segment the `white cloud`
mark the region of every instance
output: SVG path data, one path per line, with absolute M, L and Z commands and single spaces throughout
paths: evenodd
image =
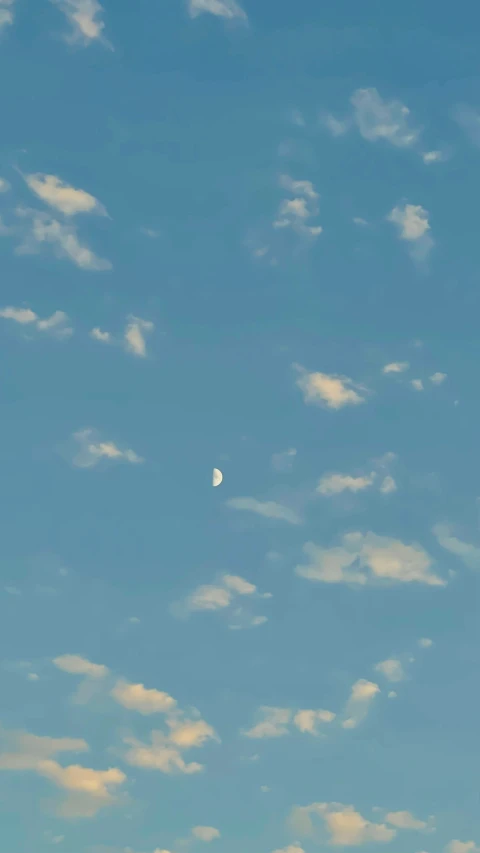
M 354 119 L 359 131 L 363 138 L 369 141 L 376 141 L 380 139 L 385 139 L 393 145 L 399 147 L 408 147 L 415 143 L 418 137 L 418 131 L 409 126 L 409 109 L 398 100 L 384 101 L 375 88 L 355 90 L 351 100 L 354 110 Z
M 459 840 L 452 840 L 445 848 L 446 853 L 480 853 L 480 847 L 473 841 L 463 842 Z
M 480 568 L 480 548 L 474 545 L 467 543 L 452 535 L 451 528 L 445 524 L 438 524 L 434 526 L 432 531 L 441 547 L 460 558 L 469 568 L 476 569 Z
M 340 547 L 324 548 L 308 541 L 302 549 L 309 559 L 307 565 L 297 565 L 295 569 L 296 574 L 309 580 L 327 583 L 346 583 L 362 585 L 380 581 L 388 581 L 392 583 L 404 583 L 415 582 L 433 586 L 445 586 L 446 582 L 431 571 L 432 559 L 426 551 L 418 544 L 407 545 L 396 539 L 379 536 L 373 533 L 352 532 L 344 535 Z
M 0 193 L 4 193 L 9 191 L 10 189 L 10 185 L 8 181 L 7 180 L 0 177 Z M 0 8 L 0 30 L 2 25 L 1 22 L 1 6 Z
M 344 709 L 342 727 L 346 729 L 352 729 L 357 727 L 365 718 L 375 697 L 381 691 L 378 685 L 365 679 L 359 679 L 353 684 L 349 698 Z
M 289 733 L 288 726 L 292 717 L 292 711 L 288 709 L 279 708 L 267 706 L 262 706 L 259 710 L 260 721 L 250 729 L 242 733 L 247 737 L 255 739 L 264 738 L 275 738 L 287 735 Z
M 322 117 L 322 121 L 324 125 L 330 132 L 333 137 L 339 137 L 345 134 L 349 130 L 350 126 L 350 120 L 341 120 L 337 118 L 330 114 L 327 114 Z
M 399 811 L 397 812 L 389 812 L 385 817 L 386 822 L 399 829 L 421 830 L 427 828 L 428 823 L 424 821 L 416 819 L 409 811 Z
M 79 213 L 98 213 L 105 215 L 106 211 L 94 196 L 83 190 L 72 187 L 53 175 L 38 173 L 25 176 L 25 181 L 32 192 L 45 203 L 67 216 L 73 216 Z
M 247 15 L 241 6 L 234 0 L 189 0 L 189 11 L 192 19 L 204 13 L 209 13 L 215 16 L 224 18 L 229 20 L 238 19 L 247 20 Z
M 383 675 L 389 682 L 398 682 L 405 679 L 405 673 L 401 662 L 397 659 L 387 659 L 375 665 L 375 670 Z
M 277 218 L 273 224 L 275 229 L 291 228 L 301 235 L 313 237 L 319 236 L 323 229 L 319 226 L 312 226 L 307 224 L 308 220 L 318 215 L 318 194 L 309 180 L 295 180 L 287 175 L 281 175 L 280 180 L 280 186 L 295 196 L 291 199 L 286 199 L 281 203 Z
M 148 689 L 141 683 L 134 684 L 123 680 L 119 680 L 112 690 L 110 694 L 114 700 L 128 710 L 134 710 L 145 716 L 158 713 L 165 713 L 173 711 L 176 705 L 176 700 L 166 693 L 155 689 Z
M 317 486 L 317 490 L 320 494 L 329 496 L 339 494 L 347 490 L 355 493 L 363 490 L 369 487 L 373 484 L 375 477 L 375 471 L 369 475 L 365 476 L 354 477 L 350 475 L 334 474 L 324 475 Z
M 282 520 L 295 525 L 301 524 L 301 519 L 295 511 L 283 505 L 273 501 L 260 501 L 251 497 L 238 497 L 229 499 L 226 503 L 228 507 L 235 510 L 251 512 L 270 519 Z
M 433 247 L 434 242 L 429 232 L 430 228 L 427 211 L 420 205 L 405 204 L 401 207 L 397 206 L 387 215 L 387 220 L 396 226 L 399 234 L 400 239 L 407 241 L 411 244 L 411 255 L 414 260 L 421 261 L 425 260 Z
M 295 715 L 293 722 L 300 732 L 311 734 L 315 736 L 319 734 L 319 725 L 327 723 L 333 722 L 336 716 L 333 712 L 321 709 L 319 710 L 308 710 L 306 709 L 298 711 Z
M 250 595 L 256 592 L 256 586 L 238 576 L 230 575 L 223 575 L 223 583 L 236 594 L 241 595 Z
M 368 221 L 361 217 L 353 217 L 353 221 L 356 225 L 364 227 L 368 226 Z
M 28 227 L 24 235 L 24 240 L 16 250 L 17 254 L 35 254 L 44 245 L 51 246 L 55 255 L 60 258 L 65 258 L 69 260 L 81 269 L 91 271 L 106 271 L 112 269 L 111 261 L 96 256 L 94 252 L 86 246 L 80 243 L 76 229 L 73 225 L 53 219 L 46 213 L 25 208 L 17 208 L 16 215 L 29 223 Z
M 0 310 L 0 317 L 11 320 L 21 325 L 34 325 L 38 331 L 49 333 L 58 338 L 63 339 L 70 337 L 73 333 L 73 329 L 69 324 L 70 321 L 68 315 L 62 311 L 55 311 L 50 317 L 43 319 L 39 318 L 37 314 L 30 309 L 26 308 L 17 308 L 10 306 Z
M 422 391 L 424 390 L 423 381 L 420 379 L 412 379 L 410 385 L 417 391 Z
M 464 131 L 472 143 L 476 145 L 480 145 L 480 113 L 473 108 L 467 105 L 458 105 L 453 112 L 453 117 Z
M 103 8 L 97 0 L 51 0 L 65 15 L 72 28 L 72 34 L 70 40 L 76 42 L 80 41 L 86 45 L 90 44 L 93 40 L 103 40 L 102 36 L 105 25 L 102 19 L 103 12 Z
M 239 576 L 224 574 L 216 584 L 199 585 L 183 602 L 172 605 L 172 612 L 182 618 L 195 611 L 225 611 L 233 621 L 228 625 L 232 629 L 258 627 L 267 621 L 266 616 L 255 616 L 251 614 L 251 607 L 245 606 L 245 602 L 250 599 L 267 598 L 272 596 L 268 593 L 260 594 L 256 586 Z M 242 603 L 238 606 L 239 597 Z
M 192 835 L 196 838 L 204 842 L 210 842 L 216 839 L 220 838 L 220 834 L 219 830 L 213 827 L 209 826 L 197 826 L 192 829 Z
M 358 392 L 364 393 L 366 389 L 355 383 L 350 378 L 316 372 L 309 372 L 300 366 L 294 365 L 299 374 L 296 384 L 302 391 L 306 403 L 323 404 L 329 409 L 337 410 L 347 405 L 357 405 L 365 402 L 365 397 Z
M 439 385 L 443 383 L 447 377 L 447 374 L 439 372 L 437 372 L 430 376 L 430 381 L 434 384 Z
M 13 8 L 14 4 L 14 0 L 0 0 L 0 34 L 4 28 L 13 24 L 14 19 Z
M 423 162 L 428 165 L 437 162 L 442 162 L 443 158 L 442 152 L 437 150 L 431 150 L 433 151 L 424 152 L 422 155 Z
M 219 586 L 211 585 L 201 585 L 191 594 L 187 601 L 188 610 L 215 610 L 230 607 L 232 596 L 228 589 Z
M 173 719 L 167 721 L 171 732 L 167 735 L 160 731 L 154 730 L 151 734 L 151 745 L 147 745 L 134 738 L 125 738 L 124 743 L 130 747 L 125 756 L 125 761 L 132 766 L 159 771 L 166 774 L 180 773 L 190 775 L 203 771 L 203 765 L 196 762 L 187 763 L 182 756 L 182 751 L 203 746 L 210 740 L 218 740 L 213 728 L 202 720 L 181 720 Z
M 144 460 L 136 454 L 133 450 L 129 449 L 121 450 L 114 442 L 108 442 L 96 441 L 96 435 L 94 430 L 90 429 L 85 429 L 74 433 L 73 439 L 81 448 L 73 455 L 72 462 L 76 467 L 87 468 L 95 467 L 102 459 L 106 459 L 118 461 L 126 461 L 133 464 L 141 464 Z
M 273 469 L 279 472 L 289 472 L 292 468 L 294 460 L 298 451 L 294 448 L 291 448 L 284 451 L 272 455 L 272 465 Z
M 391 841 L 396 836 L 396 830 L 388 827 L 382 823 L 375 823 L 366 819 L 351 805 L 344 805 L 340 803 L 314 803 L 304 807 L 295 807 L 292 813 L 293 823 L 307 835 L 313 833 L 312 814 L 322 818 L 330 838 L 330 843 L 337 846 L 357 846 L 371 842 L 384 843 Z
M 420 638 L 418 642 L 419 646 L 422 648 L 431 648 L 433 645 L 433 641 L 429 638 Z
M 130 316 L 129 321 L 125 330 L 124 337 L 125 345 L 127 350 L 136 356 L 141 357 L 146 357 L 146 348 L 145 333 L 149 333 L 154 330 L 154 325 L 151 321 L 147 321 L 137 317 Z
M 57 668 L 67 673 L 77 675 L 81 675 L 96 679 L 100 679 L 104 678 L 108 675 L 109 671 L 107 667 L 103 665 L 93 663 L 80 655 L 68 654 L 56 657 L 52 662 Z
M 397 490 L 397 486 L 394 478 L 389 475 L 387 475 L 383 480 L 380 486 L 380 492 L 384 494 L 388 494 L 392 493 Z
M 110 343 L 112 339 L 110 332 L 103 331 L 98 327 L 94 327 L 90 332 L 90 337 L 100 342 L 105 343 Z
M 305 852 L 298 842 L 293 843 L 295 844 L 288 845 L 284 848 L 278 849 L 272 852 L 275 853 L 305 853 Z M 263 791 L 269 791 L 270 789 L 263 785 L 261 789 Z
M 384 366 L 382 370 L 383 374 L 397 373 L 401 373 L 409 369 L 409 362 L 393 362 Z

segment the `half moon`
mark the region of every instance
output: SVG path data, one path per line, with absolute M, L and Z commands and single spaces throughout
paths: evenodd
M 222 483 L 223 479 L 223 475 L 222 473 L 219 469 L 215 468 L 213 469 L 212 482 L 212 486 L 215 487 L 219 486 Z

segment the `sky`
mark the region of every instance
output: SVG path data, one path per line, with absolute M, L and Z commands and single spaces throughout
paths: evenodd
M 268 0 L 0 0 L 1 133 L 0 138 L 0 288 L 2 549 L 0 587 L 0 853 L 415 853 L 480 853 L 480 788 L 478 780 L 480 497 L 478 482 L 479 365 L 478 198 L 480 180 L 479 9 L 471 3 L 459 14 L 449 4 L 420 0 L 396 4 Z

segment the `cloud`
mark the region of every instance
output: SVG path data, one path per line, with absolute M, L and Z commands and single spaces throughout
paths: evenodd
M 308 404 L 319 404 L 331 409 L 336 410 L 348 405 L 357 405 L 365 402 L 365 397 L 358 392 L 364 393 L 366 389 L 353 382 L 350 378 L 334 375 L 330 375 L 319 372 L 310 372 L 299 366 L 295 365 L 296 370 L 300 373 L 296 383 L 303 393 L 304 401 Z
M 90 335 L 93 339 L 103 343 L 110 343 L 112 339 L 110 332 L 102 331 L 99 327 L 95 327 L 90 331 Z
M 5 193 L 9 191 L 10 190 L 10 186 L 9 182 L 5 179 L 0 177 L 0 193 Z M 1 22 L 1 14 L 2 10 L 0 4 L 0 30 L 2 25 Z M 0 1 L 1 5 L 1 0 Z
M 82 42 L 85 46 L 96 40 L 104 40 L 102 36 L 105 25 L 102 19 L 103 12 L 103 8 L 97 0 L 51 0 L 65 15 L 72 28 L 71 36 L 69 40 L 73 42 Z
M 423 162 L 427 165 L 437 162 L 441 162 L 444 158 L 442 152 L 437 150 L 431 150 L 433 151 L 424 152 L 422 155 Z
M 297 454 L 297 450 L 295 448 L 291 448 L 273 455 L 272 456 L 271 464 L 273 469 L 279 472 L 287 472 L 291 470 L 293 465 L 294 460 Z
M 387 659 L 375 665 L 374 669 L 385 677 L 389 682 L 398 682 L 404 680 L 406 676 L 401 663 L 398 659 Z
M 472 569 L 476 569 L 480 568 L 480 548 L 474 545 L 467 543 L 452 535 L 452 531 L 448 524 L 438 524 L 434 526 L 432 531 L 438 542 L 441 547 L 460 558 L 464 562 L 466 566 Z
M 344 535 L 340 547 L 324 548 L 311 542 L 305 543 L 303 550 L 309 559 L 307 565 L 297 565 L 295 569 L 296 574 L 308 580 L 327 583 L 347 583 L 361 585 L 382 581 L 393 583 L 420 583 L 432 586 L 445 586 L 446 582 L 431 571 L 432 559 L 426 551 L 418 544 L 407 545 L 397 539 L 379 536 L 371 532 L 352 532 Z
M 462 104 L 457 106 L 453 112 L 453 118 L 464 131 L 471 142 L 475 145 L 480 146 L 480 115 L 479 111 L 467 105 Z
M 130 746 L 124 757 L 126 762 L 132 766 L 152 770 L 157 770 L 166 774 L 172 774 L 177 773 L 189 775 L 200 772 L 204 769 L 202 765 L 196 762 L 187 763 L 182 756 L 182 751 L 201 747 L 211 740 L 219 741 L 213 728 L 201 719 L 191 720 L 173 718 L 166 721 L 171 731 L 168 735 L 163 732 L 155 730 L 151 732 L 151 744 L 147 745 L 133 738 L 125 738 L 124 743 Z
M 252 497 L 238 497 L 227 500 L 226 505 L 230 508 L 235 510 L 251 512 L 267 518 L 285 521 L 292 524 L 297 525 L 302 524 L 301 519 L 295 511 L 283 505 L 273 501 L 260 501 Z
M 412 379 L 410 385 L 417 391 L 423 391 L 424 389 L 423 383 L 421 379 Z
M 58 258 L 65 258 L 69 260 L 81 269 L 91 271 L 106 271 L 112 269 L 111 262 L 96 256 L 94 252 L 86 246 L 80 243 L 76 229 L 73 225 L 53 219 L 46 213 L 25 208 L 17 208 L 16 215 L 28 223 L 23 242 L 16 250 L 17 254 L 24 255 L 37 253 L 43 245 L 51 246 L 54 253 Z
M 146 348 L 145 333 L 150 333 L 154 328 L 154 324 L 150 321 L 144 320 L 131 315 L 124 334 L 124 340 L 127 351 L 138 357 L 146 357 Z
M 439 372 L 437 372 L 430 376 L 430 381 L 434 384 L 439 385 L 443 383 L 447 377 L 447 374 Z
M 319 733 L 318 725 L 333 722 L 336 716 L 333 712 L 321 709 L 319 710 L 301 710 L 296 713 L 293 722 L 300 732 L 304 733 L 308 733 L 316 737 Z
M 70 321 L 68 315 L 62 311 L 55 311 L 50 317 L 43 319 L 39 318 L 37 314 L 30 309 L 26 308 L 17 308 L 12 306 L 8 306 L 0 310 L 0 318 L 9 319 L 21 325 L 32 325 L 39 331 L 49 333 L 58 338 L 63 339 L 70 337 L 73 333 L 73 329 L 69 324 Z
M 303 807 L 296 806 L 292 811 L 292 821 L 304 834 L 309 835 L 313 833 L 312 815 L 318 816 L 322 820 L 329 835 L 330 843 L 337 846 L 357 846 L 371 842 L 380 843 L 387 843 L 395 837 L 397 831 L 388 827 L 382 823 L 375 823 L 366 819 L 351 805 L 344 805 L 340 803 L 323 803 L 319 802 Z
M 380 689 L 378 685 L 365 679 L 359 679 L 352 685 L 350 696 L 344 709 L 342 727 L 346 729 L 356 728 L 365 718 L 376 695 L 380 693 Z
M 273 851 L 273 853 L 305 853 L 305 852 L 298 842 L 293 843 L 295 844 L 288 845 L 284 848 Z M 262 786 L 261 790 L 266 792 L 271 790 L 265 786 Z
M 97 213 L 105 215 L 106 211 L 94 196 L 83 190 L 72 187 L 53 175 L 38 173 L 25 176 L 25 181 L 32 192 L 45 203 L 67 216 L 73 216 L 79 213 Z
M 11 750 L 7 752 L 2 749 L 0 753 L 0 770 L 36 770 L 39 762 L 53 757 L 64 752 L 87 752 L 89 748 L 87 743 L 83 739 L 65 738 L 54 738 L 46 736 L 39 736 L 23 731 L 6 732 L 0 729 L 0 740 L 6 741 Z
M 95 679 L 101 679 L 106 677 L 109 673 L 109 669 L 103 665 L 93 663 L 87 659 L 79 655 L 71 654 L 66 654 L 55 658 L 52 661 L 56 667 L 66 673 L 86 676 Z
M 74 466 L 84 468 L 90 468 L 95 466 L 103 459 L 128 462 L 132 464 L 139 464 L 145 461 L 130 449 L 121 450 L 114 442 L 108 442 L 96 441 L 96 434 L 94 430 L 90 429 L 84 429 L 73 434 L 73 440 L 81 447 L 73 456 L 72 462 Z
M 433 645 L 433 641 L 429 638 L 423 638 L 419 639 L 418 643 L 421 648 L 431 648 Z
M 387 475 L 383 480 L 380 486 L 380 492 L 384 494 L 389 494 L 397 490 L 397 486 L 394 478 L 389 475 Z
M 320 494 L 329 496 L 339 494 L 345 491 L 350 491 L 355 493 L 363 490 L 369 487 L 373 484 L 375 477 L 375 471 L 368 476 L 364 476 L 354 477 L 349 475 L 337 474 L 329 474 L 322 477 L 316 489 Z
M 0 0 L 0 34 L 4 28 L 13 24 L 14 18 L 13 8 L 14 4 L 14 0 Z
M 457 840 L 452 840 L 445 848 L 446 853 L 480 853 L 480 847 L 474 841 L 470 841 L 464 842 Z
M 287 175 L 281 175 L 280 180 L 280 186 L 295 197 L 286 199 L 281 203 L 277 218 L 272 225 L 277 229 L 291 228 L 302 236 L 317 237 L 322 233 L 322 227 L 307 224 L 311 218 L 318 215 L 318 194 L 309 180 L 295 180 Z
M 223 574 L 216 584 L 200 585 L 182 602 L 173 605 L 172 610 L 175 615 L 184 617 L 193 612 L 200 611 L 209 612 L 225 610 L 230 619 L 232 615 L 234 622 L 229 624 L 229 628 L 255 627 L 265 623 L 268 619 L 263 616 L 253 616 L 245 607 L 245 602 L 251 599 L 266 598 L 271 597 L 269 593 L 260 594 L 256 586 L 238 575 Z M 240 599 L 242 606 L 237 606 Z
M 191 831 L 193 836 L 198 839 L 204 842 L 210 842 L 216 839 L 220 838 L 220 834 L 219 830 L 213 827 L 207 826 L 196 826 Z
M 191 17 L 194 18 L 204 13 L 207 13 L 230 20 L 236 19 L 247 20 L 247 15 L 241 6 L 234 0 L 189 0 L 189 12 Z
M 348 120 L 340 120 L 330 114 L 327 114 L 322 117 L 322 122 L 329 131 L 333 137 L 337 138 L 345 134 L 349 130 L 351 122 Z
M 420 205 L 405 204 L 401 207 L 397 206 L 387 215 L 387 220 L 395 225 L 399 233 L 399 238 L 410 243 L 412 247 L 411 254 L 414 259 L 420 261 L 425 260 L 435 243 L 429 233 L 430 227 L 427 211 Z
M 176 705 L 176 700 L 166 693 L 155 689 L 146 689 L 142 683 L 133 684 L 123 680 L 119 680 L 112 690 L 110 694 L 114 700 L 128 710 L 134 710 L 145 716 L 157 713 L 165 713 L 173 711 Z
M 292 710 L 267 706 L 262 706 L 259 710 L 259 714 L 262 718 L 257 724 L 247 731 L 243 732 L 244 736 L 254 739 L 267 738 L 275 738 L 287 735 L 289 733 L 288 726 L 292 717 Z
M 369 141 L 385 140 L 397 147 L 408 147 L 414 144 L 418 138 L 418 131 L 412 128 L 409 123 L 410 110 L 398 100 L 384 101 L 375 88 L 356 90 L 351 98 L 354 112 L 354 120 L 362 137 Z
M 384 366 L 382 372 L 384 374 L 396 373 L 401 373 L 409 369 L 409 362 L 393 362 Z
M 397 812 L 389 812 L 385 817 L 386 822 L 397 828 L 402 829 L 419 830 L 427 828 L 428 823 L 424 821 L 416 819 L 409 811 L 399 811 Z

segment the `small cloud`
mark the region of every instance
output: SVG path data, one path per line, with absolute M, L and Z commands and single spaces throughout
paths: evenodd
M 30 309 L 26 308 L 17 308 L 10 306 L 0 310 L 0 317 L 11 320 L 21 325 L 33 325 L 38 331 L 49 333 L 53 336 L 62 339 L 69 337 L 73 334 L 73 329 L 69 324 L 70 321 L 68 315 L 62 311 L 55 311 L 50 317 L 43 319 L 39 318 L 37 314 Z
M 131 315 L 127 326 L 125 330 L 124 337 L 125 344 L 127 351 L 138 357 L 146 357 L 146 346 L 145 333 L 149 333 L 153 331 L 154 327 L 153 323 Z
M 394 492 L 398 489 L 395 481 L 393 477 L 388 474 L 383 480 L 380 486 L 380 492 L 384 494 L 389 494 Z
M 157 770 L 165 774 L 183 774 L 190 775 L 202 772 L 204 766 L 196 762 L 187 763 L 182 756 L 182 752 L 203 746 L 210 740 L 218 740 L 214 729 L 201 719 L 193 720 L 172 719 L 167 721 L 170 729 L 169 735 L 157 730 L 151 731 L 151 744 L 147 744 L 130 737 L 124 738 L 124 743 L 130 746 L 124 757 L 125 761 L 132 766 L 149 770 Z
M 378 685 L 365 679 L 360 679 L 353 684 L 349 698 L 344 709 L 342 727 L 346 729 L 356 728 L 365 718 L 376 695 L 380 693 L 380 689 Z
M 471 142 L 475 145 L 480 146 L 480 115 L 479 111 L 467 105 L 458 105 L 453 112 L 453 117 L 454 119 L 464 131 Z
M 291 817 L 293 824 L 305 834 L 309 835 L 313 833 L 312 814 L 320 818 L 324 823 L 332 845 L 348 847 L 371 843 L 387 843 L 395 837 L 397 831 L 388 827 L 382 823 L 375 823 L 366 819 L 350 805 L 344 805 L 340 803 L 313 803 L 308 806 L 300 807 L 294 807 Z
M 284 473 L 289 471 L 292 469 L 293 463 L 297 454 L 297 450 L 294 447 L 289 449 L 275 454 L 273 454 L 271 462 L 272 468 L 277 471 Z
M 418 643 L 421 648 L 431 648 L 433 645 L 433 641 L 429 638 L 423 638 L 419 639 Z
M 90 335 L 93 339 L 103 343 L 109 343 L 112 341 L 112 337 L 110 333 L 106 331 L 102 331 L 99 327 L 95 327 L 90 331 Z
M 244 736 L 254 739 L 269 738 L 275 738 L 287 735 L 289 733 L 288 726 L 292 718 L 292 714 L 291 710 L 267 706 L 262 706 L 259 710 L 260 721 L 250 729 L 244 732 Z
M 14 0 L 0 0 L 0 34 L 8 26 L 12 26 L 14 19 L 13 7 L 14 5 Z
M 319 710 L 301 710 L 296 713 L 293 722 L 300 732 L 304 733 L 308 733 L 315 736 L 319 735 L 319 725 L 333 722 L 336 717 L 335 713 L 321 709 Z
M 103 32 L 105 25 L 102 19 L 103 12 L 103 8 L 97 0 L 51 0 L 65 15 L 72 28 L 72 33 L 68 40 L 72 42 L 80 42 L 88 46 L 92 41 L 99 40 L 107 44 L 103 38 Z
M 369 225 L 368 221 L 361 217 L 354 217 L 353 220 L 354 224 L 364 227 Z
M 387 217 L 387 220 L 395 225 L 399 233 L 400 239 L 407 241 L 412 245 L 412 257 L 416 260 L 421 261 L 426 259 L 434 244 L 433 240 L 429 233 L 430 227 L 427 211 L 420 205 L 405 204 L 403 207 L 394 207 Z
M 474 841 L 470 841 L 464 842 L 457 840 L 452 840 L 445 848 L 446 853 L 480 853 L 480 847 Z
M 193 836 L 198 839 L 204 842 L 210 842 L 216 839 L 220 838 L 220 834 L 219 830 L 213 827 L 207 826 L 196 826 L 191 831 Z
M 389 699 L 393 699 L 397 698 L 397 694 L 396 691 L 391 690 L 390 692 L 389 690 L 388 697 Z
M 25 176 L 25 180 L 30 190 L 39 198 L 47 204 L 67 216 L 72 216 L 82 213 L 97 213 L 105 215 L 106 211 L 94 196 L 83 190 L 72 187 L 53 175 L 37 173 Z
M 383 139 L 397 147 L 406 148 L 414 144 L 418 138 L 418 131 L 411 127 L 409 122 L 410 110 L 398 100 L 384 101 L 375 88 L 356 90 L 351 99 L 354 112 L 354 120 L 361 135 L 365 139 L 372 142 Z
M 374 471 L 370 475 L 364 476 L 354 477 L 350 475 L 336 474 L 330 474 L 323 476 L 317 487 L 317 492 L 323 495 L 329 496 L 339 494 L 345 491 L 350 491 L 354 493 L 365 490 L 373 484 L 376 475 Z
M 287 175 L 281 175 L 280 180 L 280 186 L 295 197 L 284 200 L 280 206 L 277 218 L 272 225 L 276 229 L 291 228 L 302 236 L 315 237 L 319 236 L 323 230 L 321 226 L 312 226 L 306 223 L 313 217 L 318 215 L 318 194 L 309 180 L 295 180 Z
M 107 667 L 103 665 L 93 663 L 87 659 L 79 655 L 67 654 L 55 658 L 52 662 L 56 667 L 64 672 L 75 675 L 81 675 L 96 679 L 100 679 L 104 678 L 108 675 L 109 671 Z
M 27 680 L 28 680 L 32 682 L 36 682 L 40 679 L 39 678 L 38 674 L 31 672 L 27 674 Z
M 220 577 L 218 584 L 199 585 L 183 602 L 172 605 L 172 612 L 179 617 L 185 617 L 194 612 L 202 612 L 225 611 L 228 615 L 233 614 L 234 622 L 228 626 L 232 629 L 239 629 L 243 627 L 256 627 L 264 624 L 268 619 L 264 616 L 254 616 L 249 613 L 247 601 L 270 597 L 268 593 L 262 595 L 258 592 L 257 587 L 240 576 L 225 574 Z M 240 599 L 242 606 L 237 606 Z
M 96 440 L 96 435 L 94 430 L 90 429 L 85 429 L 74 433 L 73 438 L 80 448 L 73 456 L 72 461 L 74 466 L 82 468 L 90 468 L 94 467 L 103 459 L 128 462 L 132 464 L 140 464 L 145 461 L 130 449 L 121 450 L 114 442 L 104 442 Z
M 91 271 L 105 271 L 113 269 L 111 262 L 96 256 L 94 252 L 86 246 L 80 243 L 76 229 L 73 225 L 53 219 L 46 213 L 25 208 L 17 208 L 16 212 L 17 216 L 29 223 L 22 244 L 16 249 L 16 253 L 21 255 L 36 254 L 43 245 L 51 246 L 54 253 L 58 258 L 67 259 L 81 269 Z
M 446 524 L 438 524 L 434 526 L 432 531 L 438 542 L 441 547 L 460 558 L 464 562 L 466 566 L 472 569 L 476 569 L 480 568 L 480 547 L 474 545 L 463 541 L 452 535 L 452 529 Z
M 155 689 L 146 689 L 143 684 L 133 684 L 120 679 L 112 690 L 110 694 L 114 700 L 128 710 L 134 710 L 145 716 L 158 713 L 165 713 L 173 711 L 176 705 L 176 700 L 166 693 Z
M 191 17 L 194 18 L 204 13 L 208 13 L 229 20 L 238 19 L 246 21 L 247 15 L 241 6 L 234 0 L 189 0 L 189 12 Z
M 267 786 L 266 785 L 262 785 L 260 788 L 260 790 L 262 793 L 266 793 L 271 791 L 271 789 Z
M 9 182 L 5 179 L 0 177 L 0 193 L 5 193 L 9 191 L 11 187 L 10 186 Z M 2 10 L 0 8 L 0 32 L 1 30 L 1 25 L 2 27 L 1 18 L 1 12 Z
M 308 404 L 319 404 L 331 409 L 336 410 L 348 405 L 357 405 L 365 402 L 365 397 L 361 395 L 367 390 L 349 378 L 335 375 L 330 375 L 319 372 L 310 372 L 299 366 L 295 366 L 299 376 L 296 383 L 303 393 L 304 401 Z
M 442 152 L 438 150 L 433 150 L 431 151 L 425 152 L 421 155 L 424 163 L 427 165 L 429 165 L 433 163 L 440 162 L 444 159 Z
M 412 379 L 410 385 L 417 391 L 422 391 L 424 390 L 423 381 L 420 379 Z
M 4 589 L 7 594 L 14 596 L 18 596 L 22 595 L 21 590 L 14 586 L 5 586 Z
M 397 812 L 389 812 L 385 817 L 386 822 L 399 829 L 420 830 L 427 828 L 428 823 L 424 821 L 416 819 L 409 811 L 399 811 Z
M 336 138 L 342 136 L 349 130 L 351 123 L 349 120 L 341 120 L 336 118 L 330 114 L 325 114 L 321 120 L 324 126 L 328 129 L 332 136 Z
M 389 682 L 398 682 L 404 680 L 406 676 L 401 663 L 398 659 L 388 659 L 375 665 L 374 669 L 385 677 Z
M 260 501 L 251 497 L 239 497 L 229 499 L 226 503 L 228 507 L 235 510 L 251 512 L 266 518 L 285 521 L 292 524 L 297 525 L 302 523 L 300 518 L 295 511 L 283 505 L 273 501 Z
M 439 372 L 437 372 L 430 376 L 430 381 L 434 384 L 439 385 L 443 383 L 447 377 L 447 374 Z
M 409 369 L 409 362 L 393 362 L 384 366 L 382 370 L 382 374 L 389 374 L 393 373 L 395 374 L 402 373 Z

